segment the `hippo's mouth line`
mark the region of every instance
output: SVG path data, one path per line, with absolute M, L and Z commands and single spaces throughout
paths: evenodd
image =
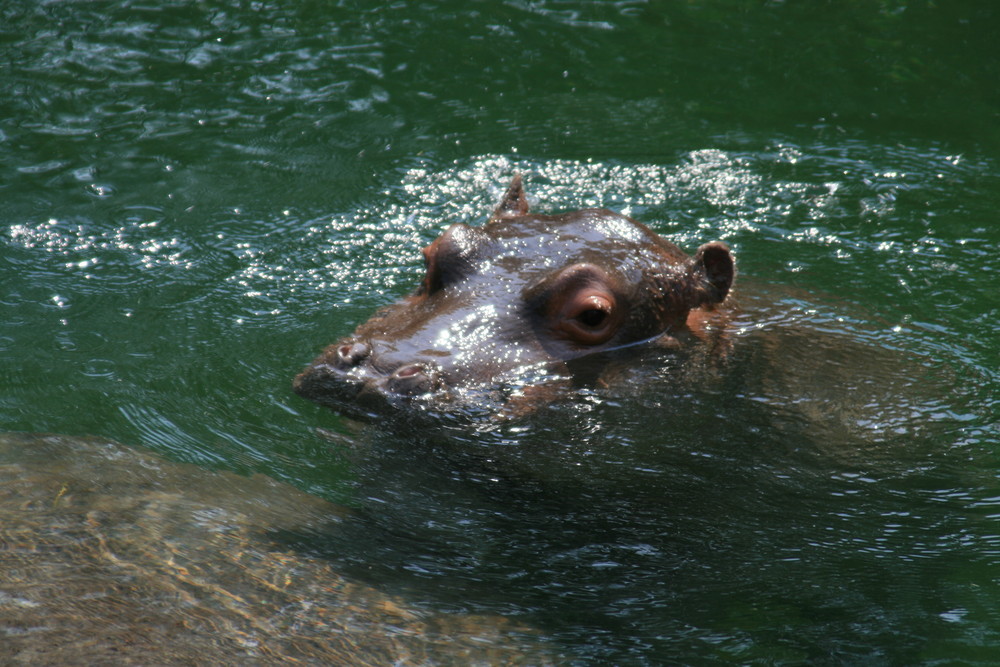
M 322 363 L 313 366 L 295 378 L 293 389 L 297 394 L 338 410 L 354 411 L 355 407 L 362 406 L 362 412 L 376 414 L 387 408 L 443 401 L 450 393 L 449 388 L 439 383 L 429 386 L 426 391 L 399 391 L 394 389 L 391 382 L 395 376 L 369 367 L 357 367 L 344 370 L 332 364 Z
M 443 369 L 435 369 L 433 383 L 418 391 L 395 390 L 394 384 L 400 369 L 393 371 L 380 367 L 374 358 L 369 357 L 366 363 L 344 369 L 334 363 L 316 363 L 294 379 L 293 390 L 300 395 L 344 414 L 368 419 L 414 408 L 429 412 L 471 405 L 491 404 L 499 411 L 529 388 L 552 386 L 565 382 L 572 375 L 565 364 L 596 356 L 582 353 L 562 360 L 548 360 L 526 364 L 509 369 L 481 382 L 456 382 L 450 373 Z M 646 346 L 661 345 L 662 339 L 675 340 L 668 332 L 644 339 L 608 348 L 598 356 L 614 355 L 620 351 Z M 419 361 L 400 367 L 406 369 L 423 367 Z M 411 369 L 403 373 L 405 379 L 407 374 L 414 374 Z
M 671 334 L 672 329 L 667 329 L 662 332 L 653 335 L 639 340 L 627 342 L 605 348 L 597 352 L 590 350 L 582 350 L 577 353 L 564 356 L 560 362 L 548 362 L 548 364 L 570 362 L 585 358 L 594 357 L 600 355 L 612 355 L 618 352 L 630 350 L 643 347 L 675 347 L 678 343 L 678 339 Z
M 292 389 L 305 398 L 312 400 L 345 416 L 366 421 L 373 421 L 393 415 L 421 413 L 429 415 L 459 413 L 468 410 L 477 414 L 502 414 L 511 401 L 517 401 L 526 389 L 556 384 L 567 379 L 564 362 L 546 361 L 521 366 L 502 373 L 487 381 L 472 383 L 452 383 L 448 374 L 442 372 L 438 383 L 431 390 L 415 393 L 392 391 L 390 380 L 394 377 L 371 364 L 345 369 L 329 363 L 317 363 L 296 377 Z

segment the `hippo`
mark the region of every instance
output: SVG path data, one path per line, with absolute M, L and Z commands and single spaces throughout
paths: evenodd
M 425 273 L 414 293 L 382 309 L 349 336 L 327 347 L 293 382 L 295 393 L 348 416 L 375 417 L 396 411 L 434 411 L 489 404 L 500 411 L 522 412 L 525 405 L 552 396 L 542 388 L 566 383 L 581 359 L 595 360 L 647 346 L 678 348 L 707 341 L 724 327 L 735 271 L 735 259 L 724 242 L 705 243 L 691 256 L 635 220 L 606 209 L 591 208 L 553 215 L 530 213 L 521 175 L 515 175 L 495 211 L 481 228 L 457 222 L 423 250 Z

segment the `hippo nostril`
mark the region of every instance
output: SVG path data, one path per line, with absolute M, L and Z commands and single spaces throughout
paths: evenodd
M 436 381 L 437 375 L 434 369 L 417 363 L 405 365 L 397 369 L 388 379 L 388 388 L 395 393 L 410 396 L 431 392 L 436 388 Z
M 396 371 L 394 375 L 399 378 L 408 378 L 423 373 L 424 371 L 423 367 L 418 364 L 411 364 L 400 368 Z
M 370 354 L 370 347 L 364 343 L 357 342 L 355 343 L 347 343 L 338 347 L 336 353 L 336 360 L 338 365 L 342 368 L 349 368 L 355 366 Z

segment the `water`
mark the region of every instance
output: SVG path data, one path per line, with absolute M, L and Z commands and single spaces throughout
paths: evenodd
M 0 3 L 0 364 L 2 429 L 107 438 L 204 469 L 266 475 L 354 511 L 336 530 L 299 530 L 291 521 L 281 540 L 291 551 L 430 613 L 502 615 L 531 628 L 566 661 L 662 663 L 992 664 L 998 657 L 997 404 L 1000 167 L 998 13 L 989 2 L 860 2 L 826 7 L 710 2 L 318 3 L 314 2 Z M 290 394 L 290 379 L 317 351 L 418 282 L 421 249 L 452 221 L 482 223 L 513 171 L 524 171 L 536 211 L 604 205 L 636 217 L 690 251 L 707 240 L 726 240 L 738 257 L 741 312 L 733 364 L 722 377 L 641 367 L 624 391 L 588 391 L 523 423 L 415 434 L 353 425 Z

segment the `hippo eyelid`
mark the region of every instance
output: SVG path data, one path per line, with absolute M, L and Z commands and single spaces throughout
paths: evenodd
M 578 263 L 565 268 L 554 275 L 545 276 L 524 291 L 526 301 L 533 302 L 546 301 L 561 290 L 578 289 L 591 285 L 608 286 L 612 282 L 606 272 L 601 268 L 589 263 Z

